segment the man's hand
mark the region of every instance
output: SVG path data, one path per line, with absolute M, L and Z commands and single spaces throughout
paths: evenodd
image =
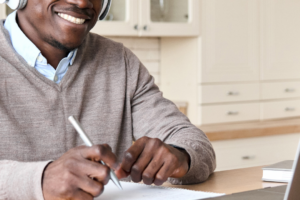
M 97 145 L 90 147 L 81 146 L 70 150 L 57 160 L 48 165 L 44 172 L 42 185 L 44 198 L 46 200 L 59 200 L 63 199 L 74 200 L 91 200 L 102 193 L 105 185 L 108 183 L 109 179 L 110 167 L 114 169 L 118 168 L 116 157 L 109 146 L 105 144 L 106 145 Z M 108 166 L 105 166 L 99 163 L 100 160 L 104 161 Z
M 119 169 L 115 172 L 119 178 L 123 178 L 131 175 L 132 180 L 135 182 L 140 182 L 142 179 L 145 184 L 149 185 L 153 183 L 156 185 L 161 185 L 170 177 L 176 178 L 180 178 L 184 176 L 187 172 L 189 168 L 190 157 L 185 151 L 181 151 L 168 145 L 164 143 L 159 139 L 155 139 L 144 137 L 135 142 L 125 153 L 123 160 Z

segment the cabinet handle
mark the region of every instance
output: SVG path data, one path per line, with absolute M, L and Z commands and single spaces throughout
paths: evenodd
M 148 31 L 148 26 L 146 25 L 142 28 L 146 31 Z
M 238 115 L 240 113 L 237 111 L 230 111 L 226 114 L 231 115 Z
M 229 91 L 228 94 L 230 96 L 236 96 L 240 94 L 238 91 Z
M 293 107 L 286 107 L 285 110 L 288 111 L 295 111 L 297 109 Z
M 134 27 L 134 29 L 138 31 L 139 30 L 139 26 L 136 24 Z
M 286 88 L 285 91 L 286 93 L 290 93 L 295 92 L 295 89 L 293 88 Z
M 254 159 L 256 157 L 254 156 L 243 156 L 242 158 L 243 160 L 247 160 Z

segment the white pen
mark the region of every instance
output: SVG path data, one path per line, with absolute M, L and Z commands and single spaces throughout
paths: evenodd
M 85 145 L 90 147 L 94 145 L 93 144 L 89 138 L 83 130 L 83 129 L 78 121 L 72 116 L 71 115 L 68 119 L 77 131 L 79 134 L 82 140 L 84 141 Z M 114 183 L 119 189 L 123 190 L 121 185 L 117 177 L 112 169 L 110 169 L 110 177 L 111 179 Z M 102 160 L 101 163 L 101 164 L 106 165 Z

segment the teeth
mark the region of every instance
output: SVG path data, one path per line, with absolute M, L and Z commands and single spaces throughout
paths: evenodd
M 72 16 L 66 14 L 60 13 L 58 13 L 59 16 L 64 19 L 73 23 L 78 24 L 83 24 L 85 21 L 85 19 L 76 18 Z

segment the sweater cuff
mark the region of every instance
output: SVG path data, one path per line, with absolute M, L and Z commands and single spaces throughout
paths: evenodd
M 168 143 L 170 143 L 179 147 L 183 149 L 189 154 L 190 158 L 190 166 L 189 170 L 186 175 L 185 175 L 181 178 L 169 178 L 168 180 L 171 184 L 176 185 L 196 184 L 202 182 L 203 182 L 208 179 L 209 175 L 214 171 L 215 167 L 215 160 L 213 151 L 212 147 L 204 144 L 199 145 L 195 145 L 189 142 L 190 141 L 185 141 L 181 140 L 181 141 L 174 140 L 172 141 L 168 141 Z M 210 147 L 211 147 L 211 152 L 209 151 Z
M 5 187 L 7 199 L 20 200 L 44 200 L 42 188 L 42 178 L 43 172 L 45 168 L 51 161 L 45 161 L 41 162 L 14 162 L 7 171 L 5 179 L 6 181 Z
M 185 176 L 181 178 L 169 178 L 168 180 L 171 184 L 175 185 L 192 184 L 195 180 L 197 183 L 197 177 L 196 179 L 195 174 L 199 173 L 199 168 L 195 167 L 198 165 L 195 162 L 195 160 L 197 160 L 194 153 L 193 152 L 192 154 L 193 150 L 187 147 L 184 147 L 185 151 L 190 155 L 190 163 L 189 170 Z

